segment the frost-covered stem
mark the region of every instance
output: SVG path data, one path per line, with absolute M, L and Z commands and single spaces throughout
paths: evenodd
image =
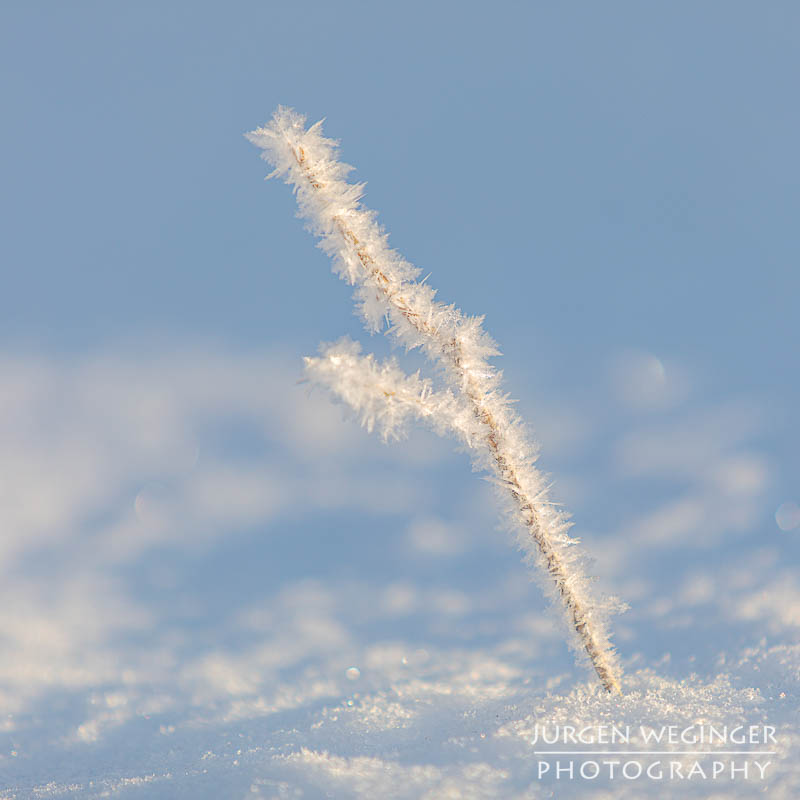
M 392 359 L 381 365 L 373 355 L 362 356 L 360 345 L 346 337 L 335 343 L 322 345 L 320 357 L 305 357 L 305 374 L 309 380 L 329 391 L 333 397 L 344 402 L 359 418 L 362 425 L 371 433 L 377 427 L 385 441 L 400 438 L 409 419 L 415 419 L 443 435 L 453 435 L 468 444 L 471 440 L 471 431 L 459 424 L 461 420 L 459 399 L 450 391 L 435 391 L 430 380 L 421 378 L 419 374 L 406 375 Z
M 573 626 L 603 686 L 609 691 L 621 692 L 619 680 L 605 656 L 606 644 L 601 644 L 588 621 L 585 609 L 571 588 L 568 571 L 553 546 L 541 521 L 535 499 L 527 496 L 517 476 L 515 468 L 504 451 L 501 429 L 494 414 L 477 388 L 478 378 L 464 363 L 461 343 L 454 337 L 451 341 L 442 345 L 440 349 L 441 358 L 447 362 L 461 379 L 465 395 L 470 402 L 475 417 L 485 428 L 485 442 L 491 454 L 496 475 L 508 489 L 517 507 L 520 518 L 535 543 L 567 611 Z M 346 247 L 356 248 L 356 253 L 366 272 L 373 277 L 376 287 L 385 295 L 386 299 L 419 333 L 436 341 L 437 333 L 425 319 L 405 302 L 398 288 L 394 287 L 363 249 L 358 249 L 359 241 L 355 234 L 339 219 L 338 228 Z M 297 156 L 299 166 L 304 164 L 302 148 Z M 309 183 L 315 185 L 313 175 L 307 171 Z
M 568 571 L 553 546 L 541 521 L 535 498 L 528 497 L 519 480 L 514 467 L 504 450 L 501 429 L 495 416 L 477 387 L 479 379 L 464 363 L 461 343 L 455 337 L 446 343 L 440 343 L 440 357 L 448 363 L 459 377 L 475 417 L 485 428 L 485 442 L 491 454 L 496 475 L 508 489 L 517 507 L 520 518 L 535 543 L 568 613 L 572 624 L 603 686 L 609 691 L 622 691 L 612 666 L 605 657 L 606 644 L 601 644 L 588 621 L 585 609 L 571 588 Z M 346 247 L 353 248 L 364 269 L 374 280 L 376 288 L 383 293 L 387 300 L 418 332 L 434 341 L 438 340 L 437 331 L 404 300 L 399 287 L 394 287 L 363 249 L 359 249 L 359 239 L 339 218 L 336 225 Z M 299 166 L 304 166 L 304 155 L 301 147 L 296 155 Z M 306 170 L 310 185 L 317 186 L 312 172 Z
M 584 586 L 586 580 L 576 565 L 565 560 L 567 549 L 575 543 L 565 535 L 567 523 L 551 506 L 518 433 L 519 421 L 509 408 L 507 401 L 496 392 L 500 376 L 484 359 L 491 351 L 474 321 L 465 320 L 458 311 L 434 302 L 432 292 L 415 280 L 415 271 L 385 247 L 385 237 L 373 221 L 373 215 L 359 206 L 360 189 L 341 180 L 348 169 L 329 157 L 334 145 L 320 137 L 317 126 L 305 132 L 298 124 L 302 117 L 280 109 L 271 127 L 256 131 L 250 138 L 268 151 L 266 155 L 297 191 L 302 213 L 314 221 L 326 249 L 341 260 L 346 277 L 353 283 L 372 288 L 383 301 L 401 338 L 423 346 L 429 356 L 440 361 L 468 404 L 488 454 L 487 465 L 511 497 L 519 523 L 524 527 L 567 613 L 568 620 L 606 691 L 621 692 L 613 651 Z M 309 157 L 306 147 L 318 150 L 319 158 Z M 367 298 L 362 297 L 367 317 Z

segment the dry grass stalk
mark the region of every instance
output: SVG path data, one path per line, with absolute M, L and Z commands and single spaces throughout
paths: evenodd
M 355 286 L 367 322 L 378 328 L 380 310 L 390 319 L 395 335 L 408 346 L 418 346 L 442 365 L 454 393 L 436 395 L 428 388 L 411 387 L 419 396 L 411 412 L 460 437 L 471 448 L 477 466 L 488 469 L 511 502 L 521 546 L 546 571 L 551 595 L 556 597 L 579 644 L 607 691 L 620 692 L 620 668 L 605 628 L 605 616 L 613 604 L 594 598 L 575 549 L 576 541 L 566 534 L 571 524 L 550 500 L 541 474 L 534 468 L 535 454 L 507 397 L 499 393 L 500 374 L 485 360 L 498 352 L 482 330 L 479 319 L 464 318 L 458 310 L 434 301 L 432 290 L 416 279 L 418 271 L 387 247 L 386 237 L 371 213 L 360 206 L 361 187 L 344 182 L 349 168 L 335 158 L 335 143 L 321 136 L 319 123 L 306 131 L 304 118 L 287 109 L 278 109 L 271 123 L 247 136 L 265 150 L 264 156 L 295 188 L 302 215 L 310 220 L 323 248 L 334 257 L 339 273 Z M 356 407 L 360 401 L 348 389 L 342 363 L 342 351 L 334 346 L 322 355 L 329 360 L 306 359 L 311 375 Z M 374 381 L 374 362 L 359 365 L 357 357 L 350 365 L 370 392 L 369 381 Z M 379 389 L 387 403 L 396 402 L 395 391 L 383 385 Z M 460 408 L 468 410 L 471 420 L 457 419 Z M 403 376 L 394 378 L 400 388 Z

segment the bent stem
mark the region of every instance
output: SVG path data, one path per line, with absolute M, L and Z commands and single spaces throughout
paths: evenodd
M 585 579 L 572 563 L 566 564 L 567 548 L 576 542 L 565 535 L 567 524 L 552 508 L 546 497 L 546 488 L 536 486 L 539 479 L 520 473 L 520 442 L 509 439 L 507 432 L 515 430 L 518 420 L 496 393 L 491 367 L 466 349 L 474 342 L 459 324 L 446 326 L 418 297 L 419 282 L 399 276 L 389 261 L 384 269 L 369 252 L 375 244 L 361 241 L 346 218 L 365 213 L 348 201 L 349 208 L 333 213 L 329 196 L 320 197 L 320 206 L 333 231 L 319 234 L 329 243 L 334 230 L 345 252 L 351 256 L 346 262 L 359 264 L 361 276 L 351 275 L 351 282 L 371 287 L 385 303 L 396 323 L 401 320 L 416 333 L 430 355 L 441 361 L 466 400 L 489 458 L 488 465 L 513 502 L 515 516 L 535 546 L 534 551 L 550 578 L 580 645 L 605 689 L 610 692 L 622 692 L 614 652 L 589 596 L 582 590 Z M 300 191 L 302 182 L 311 196 L 326 194 L 326 178 L 318 174 L 300 141 L 276 124 L 271 130 L 261 129 L 257 133 L 268 132 L 272 138 L 281 137 L 295 164 L 294 175 L 287 179 Z M 334 175 L 331 196 L 345 188 L 354 189 L 348 184 L 340 184 Z M 321 161 L 318 168 L 324 173 L 325 162 Z M 375 236 L 368 227 L 364 236 Z

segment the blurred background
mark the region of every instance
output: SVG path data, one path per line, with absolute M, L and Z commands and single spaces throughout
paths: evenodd
M 800 10 L 794 3 L 416 3 L 10 2 L 0 9 L 0 276 L 0 701 L 0 768 L 16 786 L 88 780 L 80 764 L 105 764 L 106 776 L 163 763 L 159 742 L 184 732 L 177 751 L 194 770 L 204 752 L 233 754 L 229 721 L 247 719 L 279 747 L 308 738 L 327 702 L 351 690 L 383 692 L 403 670 L 474 669 L 499 681 L 584 681 L 499 519 L 489 487 L 470 471 L 468 457 L 422 430 L 389 447 L 371 438 L 325 398 L 301 384 L 302 356 L 347 333 L 381 356 L 392 351 L 386 339 L 363 332 L 348 292 L 299 220 L 289 188 L 263 179 L 269 169 L 241 134 L 266 122 L 278 104 L 293 105 L 337 139 L 397 249 L 422 269 L 443 300 L 479 315 L 500 346 L 507 387 L 541 444 L 541 458 L 604 587 L 632 605 L 613 627 L 627 669 L 656 666 L 664 675 L 712 674 L 728 652 L 795 641 L 800 620 L 797 562 L 800 531 L 800 373 L 798 369 L 800 112 L 796 99 Z

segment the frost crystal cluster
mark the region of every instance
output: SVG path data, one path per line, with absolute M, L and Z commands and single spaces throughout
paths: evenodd
M 614 601 L 595 597 L 565 514 L 549 500 L 547 483 L 535 467 L 536 452 L 521 421 L 500 386 L 501 374 L 487 359 L 500 353 L 482 327 L 482 318 L 466 317 L 458 309 L 435 300 L 435 292 L 419 278 L 420 271 L 391 248 L 374 212 L 362 207 L 363 184 L 349 184 L 346 179 L 351 167 L 337 160 L 337 143 L 322 136 L 321 122 L 306 128 L 306 118 L 290 109 L 278 108 L 269 124 L 246 135 L 249 140 L 265 151 L 262 155 L 275 169 L 270 176 L 280 176 L 295 189 L 300 216 L 307 219 L 323 250 L 333 258 L 334 271 L 354 287 L 356 299 L 369 328 L 378 332 L 388 320 L 389 330 L 406 348 L 420 348 L 433 363 L 440 365 L 448 388 L 436 390 L 430 380 L 404 373 L 393 359 L 383 363 L 362 355 L 358 344 L 346 339 L 322 347 L 319 358 L 305 358 L 307 376 L 350 406 L 369 430 L 378 429 L 385 439 L 398 438 L 412 418 L 427 424 L 440 434 L 452 435 L 468 448 L 476 468 L 489 474 L 505 499 L 521 549 L 545 576 L 544 588 L 555 604 L 563 608 L 575 650 L 588 658 L 606 690 L 620 692 L 620 669 L 605 626 L 608 612 L 617 606 Z

